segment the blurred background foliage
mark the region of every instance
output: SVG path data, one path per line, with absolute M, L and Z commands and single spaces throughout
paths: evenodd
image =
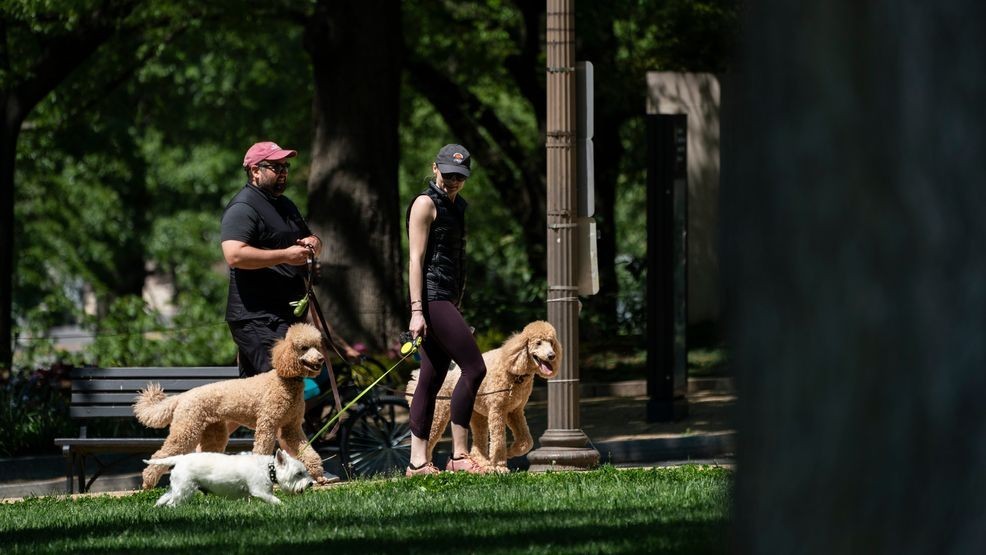
M 218 241 L 220 215 L 226 202 L 245 181 L 239 162 L 248 144 L 269 138 L 300 152 L 290 174 L 288 195 L 307 213 L 306 185 L 312 139 L 312 68 L 303 46 L 305 18 L 314 2 L 237 3 L 144 2 L 115 24 L 138 32 L 121 33 L 92 56 L 42 100 L 20 128 L 15 179 L 15 270 L 14 274 L 15 368 L 25 373 L 58 361 L 102 365 L 233 365 L 235 350 L 223 321 L 227 280 Z M 619 338 L 619 348 L 644 348 L 646 259 L 644 99 L 647 70 L 722 71 L 735 23 L 735 2 L 723 0 L 617 0 L 577 4 L 578 59 L 595 58 L 597 98 L 619 105 L 597 107 L 597 113 L 618 118 L 618 159 L 595 161 L 613 168 L 614 207 L 608 229 L 614 233 L 615 251 L 607 263 L 615 282 L 603 284 L 610 303 L 588 302 L 582 316 L 591 343 L 597 337 Z M 536 117 L 544 100 L 543 6 L 537 57 L 526 59 L 537 91 L 506 70 L 521 60 L 524 15 L 520 4 L 504 0 L 438 1 L 411 0 L 401 3 L 407 58 L 425 60 L 494 113 L 526 152 L 543 157 L 543 127 Z M 528 262 L 529 242 L 492 182 L 480 158 L 463 194 L 470 201 L 467 294 L 463 309 L 487 349 L 530 320 L 544 318 L 545 276 Z M 402 212 L 415 194 L 426 187 L 434 154 L 443 143 L 459 141 L 435 105 L 405 77 L 401 95 L 399 186 Z M 72 27 L 78 18 L 106 2 L 21 2 L 6 2 L 0 13 L 7 22 L 33 21 L 39 36 Z M 57 351 L 51 338 L 51 329 L 71 325 L 94 340 L 74 354 Z M 174 289 L 170 306 L 145 300 L 141 295 L 149 279 Z M 14 55 L 11 67 L 0 74 L 7 81 L 19 71 Z M 40 49 L 24 41 L 20 54 Z M 346 75 L 338 75 L 338 86 L 347 87 Z

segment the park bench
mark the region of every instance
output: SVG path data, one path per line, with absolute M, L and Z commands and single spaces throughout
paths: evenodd
M 131 408 L 137 393 L 151 382 L 160 384 L 168 395 L 177 394 L 198 386 L 222 380 L 240 377 L 238 367 L 143 367 L 139 368 L 76 368 L 71 371 L 71 387 L 70 418 L 81 421 L 78 437 L 54 439 L 55 445 L 61 447 L 66 462 L 66 487 L 68 495 L 73 493 L 73 475 L 77 475 L 79 493 L 87 492 L 95 481 L 104 471 L 120 461 L 107 463 L 99 459 L 100 455 L 111 454 L 146 455 L 154 453 L 163 445 L 165 430 L 157 437 L 88 437 L 87 425 L 99 421 L 137 421 Z M 250 450 L 253 444 L 253 437 L 232 437 L 226 450 Z M 86 458 L 91 458 L 97 468 L 87 482 L 86 476 Z

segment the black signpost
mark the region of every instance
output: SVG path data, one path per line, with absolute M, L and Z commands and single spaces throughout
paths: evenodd
M 647 115 L 648 151 L 647 204 L 648 226 L 647 233 L 648 255 L 647 300 L 647 386 L 648 392 L 647 419 L 652 422 L 677 420 L 687 416 L 687 347 L 686 336 L 687 312 L 687 115 Z

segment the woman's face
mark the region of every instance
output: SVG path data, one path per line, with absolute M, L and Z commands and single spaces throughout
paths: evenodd
M 439 171 L 436 164 L 433 164 L 433 172 L 435 176 L 437 186 L 447 192 L 448 196 L 455 196 L 462 188 L 466 179 L 464 175 L 456 173 L 448 173 L 444 174 Z

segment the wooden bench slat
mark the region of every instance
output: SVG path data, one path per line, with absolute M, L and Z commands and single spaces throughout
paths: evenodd
M 72 385 L 73 391 L 98 391 L 127 393 L 144 389 L 151 383 L 159 384 L 166 391 L 182 392 L 192 388 L 213 383 L 220 380 L 212 379 L 145 379 L 123 380 L 111 379 L 89 380 L 73 380 Z
M 239 369 L 234 366 L 222 367 L 129 367 L 107 368 L 73 368 L 70 375 L 72 379 L 94 378 L 98 379 L 115 378 L 147 378 L 158 379 L 162 377 L 174 378 L 189 377 L 223 379 L 235 378 L 239 377 Z
M 132 407 L 128 406 L 70 406 L 69 413 L 71 418 L 134 418 Z
M 121 393 L 91 392 L 73 392 L 71 396 L 71 403 L 74 405 L 92 405 L 101 404 L 130 405 L 136 400 L 137 392 Z
M 164 438 L 55 438 L 55 446 L 68 446 L 74 451 L 82 453 L 152 453 L 163 445 Z M 235 451 L 252 450 L 253 444 L 253 438 L 230 438 L 225 451 Z
M 57 438 L 54 440 L 56 445 L 60 446 L 65 445 L 90 446 L 100 445 L 115 446 L 125 446 L 130 445 L 134 446 L 157 445 L 162 444 L 165 438 L 157 438 L 150 437 L 146 438 Z M 236 438 L 230 438 L 228 445 L 234 445 L 238 446 L 247 445 L 252 445 L 254 438 L 250 437 L 238 437 Z
M 141 437 L 119 438 L 102 438 L 98 437 L 94 438 L 87 437 L 83 438 L 67 437 L 69 438 L 57 438 L 54 440 L 56 445 L 124 445 L 132 444 L 137 446 L 159 444 L 164 441 L 165 437 Z M 235 437 L 229 439 L 229 445 L 240 445 L 253 444 L 254 438 L 252 437 Z

